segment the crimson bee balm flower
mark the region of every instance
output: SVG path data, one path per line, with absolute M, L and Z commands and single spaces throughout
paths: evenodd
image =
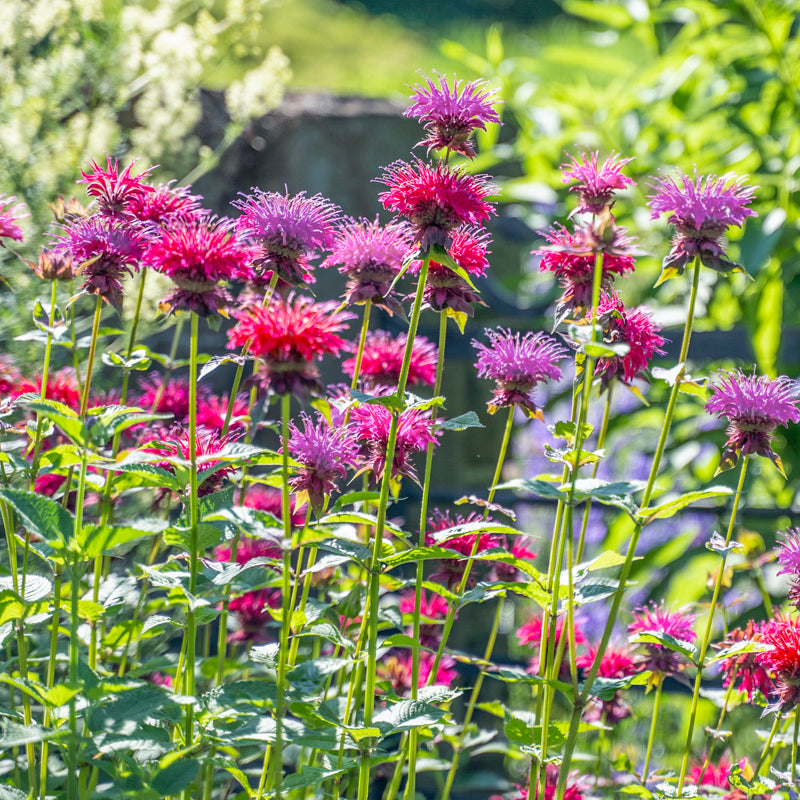
M 142 182 L 151 175 L 147 169 L 136 176 L 130 175 L 136 161 L 130 163 L 125 169 L 120 172 L 118 162 L 107 155 L 107 165 L 104 170 L 93 158 L 89 163 L 89 168 L 85 171 L 81 171 L 82 179 L 77 182 L 86 184 L 89 196 L 96 199 L 98 212 L 101 216 L 123 221 L 132 218 L 132 206 L 143 201 L 146 195 L 153 192 L 154 188 Z
M 769 650 L 757 654 L 755 659 L 775 676 L 774 692 L 778 695 L 778 707 L 781 712 L 789 711 L 800 704 L 800 619 L 777 618 L 768 623 L 761 636 L 760 641 L 769 646 Z
M 389 189 L 378 197 L 385 208 L 406 218 L 412 225 L 415 239 L 425 251 L 435 244 L 449 246 L 453 231 L 463 225 L 478 225 L 488 219 L 494 212 L 494 206 L 485 199 L 498 191 L 484 176 L 472 175 L 439 162 L 432 166 L 418 160 L 411 164 L 398 160 L 388 167 L 380 180 Z
M 622 174 L 621 169 L 633 159 L 621 159 L 617 154 L 613 153 L 598 167 L 598 153 L 587 153 L 580 157 L 571 157 L 570 163 L 561 165 L 562 179 L 564 183 L 578 181 L 570 190 L 579 193 L 580 203 L 570 215 L 583 212 L 598 214 L 613 204 L 614 193 L 636 184 L 633 180 Z
M 789 422 L 800 422 L 798 383 L 785 376 L 772 379 L 766 376 L 746 375 L 739 371 L 733 373 L 722 373 L 719 382 L 713 385 L 714 395 L 705 406 L 706 411 L 727 419 L 729 423 L 726 433 L 728 438 L 720 460 L 719 472 L 736 466 L 740 454 L 756 454 L 770 458 L 785 477 L 781 459 L 771 448 L 773 433 L 778 426 L 787 427 Z
M 254 189 L 252 194 L 232 203 L 242 213 L 236 222 L 236 231 L 254 246 L 255 251 L 253 283 L 266 284 L 275 272 L 282 281 L 295 286 L 310 282 L 311 259 L 319 251 L 328 250 L 333 246 L 335 233 L 334 226 L 340 214 L 339 208 L 318 194 L 308 198 L 304 191 L 294 196 Z
M 444 75 L 439 77 L 438 84 L 423 74 L 426 85 L 413 87 L 412 103 L 403 114 L 423 121 L 427 136 L 417 144 L 428 145 L 428 149 L 446 149 L 472 158 L 476 155 L 469 137 L 475 129 L 486 130 L 487 123 L 499 123 L 500 119 L 493 107 L 499 100 L 496 90 L 490 89 L 486 81 L 472 81 L 464 83 L 454 78 L 452 88 Z
M 23 240 L 23 232 L 17 223 L 22 215 L 20 205 L 14 206 L 16 199 L 15 197 L 5 197 L 0 194 L 0 246 L 2 246 L 2 239 L 7 238 L 18 241 Z
M 528 416 L 543 420 L 542 413 L 535 401 L 533 390 L 540 383 L 561 378 L 561 370 L 557 363 L 567 355 L 566 350 L 553 339 L 540 332 L 520 334 L 499 328 L 495 330 L 486 329 L 485 334 L 489 340 L 488 346 L 474 340 L 472 344 L 478 352 L 477 368 L 479 376 L 495 380 L 496 384 L 492 399 L 487 405 L 490 414 L 504 407 L 519 406 Z
M 318 373 L 314 363 L 327 354 L 337 355 L 345 346 L 345 341 L 337 334 L 347 327 L 347 321 L 353 317 L 350 313 L 338 311 L 336 302 L 315 303 L 310 297 L 292 295 L 285 299 L 274 297 L 269 306 L 253 305 L 238 314 L 237 323 L 228 333 L 230 348 L 246 347 L 252 355 L 263 360 L 254 379 L 257 385 L 276 394 L 293 394 L 304 399 L 310 392 L 319 390 Z
M 143 259 L 147 265 L 171 278 L 177 288 L 159 303 L 159 308 L 166 313 L 174 313 L 182 310 L 193 311 L 203 317 L 218 314 L 226 315 L 233 300 L 227 290 L 219 286 L 219 282 L 249 276 L 252 251 L 232 234 L 230 221 L 205 218 L 189 218 L 178 221 L 162 230 L 157 238 L 146 250 Z
M 668 221 L 676 230 L 669 255 L 665 258 L 660 282 L 676 275 L 683 274 L 687 265 L 696 257 L 706 266 L 723 273 L 742 270 L 741 266 L 729 260 L 725 252 L 724 235 L 730 226 L 741 227 L 748 216 L 758 216 L 749 206 L 754 198 L 755 187 L 743 185 L 746 178 L 708 176 L 702 177 L 695 171 L 694 180 L 679 171 L 675 178 L 664 176 L 654 183 L 655 194 L 651 196 L 651 219 L 656 219 L 662 214 L 669 214 Z

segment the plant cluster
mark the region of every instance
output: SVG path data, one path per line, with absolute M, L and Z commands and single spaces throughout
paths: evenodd
M 25 263 L 50 291 L 34 308 L 32 339 L 44 345 L 41 371 L 33 374 L 4 357 L 0 509 L 7 546 L 1 593 L 3 797 L 17 798 L 414 798 L 431 772 L 437 797 L 448 800 L 470 757 L 495 750 L 508 756 L 512 781 L 498 779 L 486 796 L 580 800 L 625 793 L 654 798 L 788 796 L 796 784 L 800 671 L 800 532 L 787 530 L 776 558 L 791 581 L 786 607 L 776 612 L 766 592 L 761 616 L 719 635 L 739 508 L 753 457 L 764 456 L 783 472 L 775 432 L 800 421 L 795 381 L 740 371 L 718 373 L 708 383 L 686 371 L 702 267 L 724 274 L 743 269 L 727 254 L 724 234 L 753 216 L 754 189 L 742 178 L 665 173 L 651 182 L 650 215 L 675 227 L 661 280 L 688 278 L 690 285 L 679 359 L 673 370 L 650 371 L 665 342 L 647 309 L 623 303 L 624 282 L 637 265 L 632 239 L 614 218 L 617 196 L 631 187 L 624 157 L 572 156 L 561 172 L 579 199 L 569 223 L 544 232 L 540 269 L 554 272 L 561 288 L 552 333 L 494 328 L 473 342 L 477 375 L 493 383 L 486 412 L 505 416 L 492 483 L 483 497 L 464 498 L 465 512 L 429 504 L 435 452 L 442 438 L 482 425 L 476 411 L 446 419 L 441 390 L 449 328 L 462 332 L 480 297 L 474 279 L 488 270 L 493 184 L 470 169 L 473 131 L 499 123 L 498 94 L 488 84 L 436 77 L 416 86 L 407 114 L 423 122 L 428 158 L 394 162 L 378 179 L 391 222 L 348 219 L 325 197 L 253 190 L 235 202 L 236 218 L 215 218 L 189 190 L 153 183 L 150 170 L 91 160 L 80 173 L 89 201 L 56 204 L 58 223 L 37 261 Z M 717 561 L 706 608 L 630 602 L 630 577 L 642 533 L 650 524 L 714 499 L 731 499 L 726 534 L 702 532 Z M 719 471 L 737 469 L 736 490 L 721 485 L 659 497 L 658 476 L 676 412 L 699 399 L 728 425 Z M 660 437 L 644 481 L 600 479 L 613 393 L 633 389 L 639 397 L 650 378 L 668 384 Z M 558 473 L 501 481 L 514 423 L 544 426 L 542 392 L 562 379 L 572 387 L 569 419 L 547 420 L 562 445 L 547 452 Z M 172 356 L 157 355 L 136 338 L 146 283 L 158 272 L 170 282 L 158 308 L 175 327 Z M 658 761 L 659 703 L 672 683 L 684 683 L 691 698 L 680 761 Z M 726 752 L 722 724 L 743 696 L 774 719 L 760 752 Z M 556 506 L 552 536 L 538 543 L 495 498 L 501 488 L 541 497 Z M 615 732 L 632 718 L 633 694 L 644 685 L 654 696 L 647 746 L 632 759 L 614 751 Z M 628 546 L 590 555 L 587 540 L 590 511 L 600 505 L 630 521 Z M 493 607 L 482 655 L 460 653 L 451 641 L 467 605 Z M 507 611 L 528 615 L 516 633 L 531 658 L 527 668 L 507 663 L 494 649 Z M 707 741 L 695 728 L 715 669 L 724 676 L 718 723 Z M 316 267 L 337 268 L 346 280 L 342 302 L 318 300 L 310 292 Z M 0 236 L 10 248 L 21 239 L 22 206 L 7 196 L 0 201 Z M 413 482 L 421 488 L 418 525 L 395 519 L 404 488 Z M 370 326 L 373 306 L 409 319 L 400 337 Z M 229 319 L 220 352 L 200 353 L 200 321 L 216 330 Z M 124 331 L 101 324 L 119 313 L 135 272 L 138 293 Z M 506 704 L 480 702 L 486 678 L 516 690 Z M 416 335 L 422 311 L 439 315 L 438 344 Z M 337 358 L 348 381 L 324 387 L 318 365 Z M 218 396 L 208 382 L 226 363 L 234 374 L 229 392 Z M 475 722 L 477 711 L 501 717 L 502 733 Z M 188 319 L 188 360 L 174 358 Z M 100 363 L 118 386 L 99 392 Z M 605 409 L 598 431 L 589 422 L 591 404 Z M 363 310 L 356 340 L 346 338 L 357 308 Z M 580 615 L 602 608 L 592 630 Z M 73 362 L 58 368 L 59 347 Z

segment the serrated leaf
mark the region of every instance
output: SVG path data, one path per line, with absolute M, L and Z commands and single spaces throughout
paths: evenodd
M 583 605 L 602 600 L 614 594 L 619 585 L 619 581 L 608 578 L 594 578 L 580 582 L 574 589 L 574 602 L 578 605 Z
M 373 723 L 380 728 L 384 736 L 392 732 L 415 729 L 434 724 L 438 722 L 444 717 L 445 713 L 442 709 L 419 700 L 402 700 L 377 713 L 373 719 Z
M 430 249 L 431 259 L 435 262 L 447 267 L 465 282 L 471 288 L 476 292 L 478 291 L 471 278 L 464 268 L 456 262 L 443 246 L 439 244 L 433 244 Z
M 151 781 L 151 786 L 163 797 L 176 795 L 187 789 L 198 776 L 200 769 L 200 761 L 196 759 L 182 758 L 158 771 Z
M 731 658 L 736 658 L 741 655 L 752 653 L 766 652 L 772 649 L 772 645 L 756 641 L 740 641 L 721 651 L 716 655 L 706 661 L 706 665 L 714 663 Z
M 73 534 L 75 522 L 73 516 L 57 502 L 41 494 L 13 489 L 1 489 L 0 497 L 13 507 L 23 526 L 28 532 L 34 535 L 56 550 L 64 549 Z
M 454 556 L 454 551 L 440 547 L 430 546 L 416 547 L 387 557 L 382 560 L 385 566 L 389 569 L 408 563 L 413 563 L 420 561 L 435 559 L 452 559 Z
M 480 421 L 476 413 L 471 411 L 448 420 L 437 421 L 437 425 L 440 429 L 460 431 L 469 428 L 481 428 L 485 427 Z
M 103 554 L 111 554 L 114 549 L 123 545 L 162 533 L 169 526 L 166 521 L 151 519 L 134 521 L 126 525 L 84 525 L 79 536 L 77 543 L 84 558 L 91 559 Z
M 522 533 L 515 528 L 504 524 L 487 520 L 485 521 L 473 522 L 452 526 L 448 528 L 432 532 L 431 536 L 436 543 L 441 544 L 451 539 L 469 535 L 486 533 L 505 534 L 516 535 Z
M 297 636 L 317 636 L 341 647 L 348 652 L 355 650 L 355 643 L 346 637 L 336 628 L 330 622 L 320 622 L 309 627 L 294 635 Z
M 684 641 L 662 631 L 649 631 L 632 634 L 628 639 L 629 643 L 638 644 L 655 644 L 680 654 L 691 661 L 697 651 L 695 646 L 690 642 Z
M 618 691 L 627 689 L 635 685 L 647 685 L 652 673 L 648 670 L 634 675 L 618 678 L 612 678 L 601 676 L 597 676 L 592 684 L 588 694 L 604 701 L 612 701 Z
M 279 644 L 275 643 L 250 647 L 249 656 L 252 661 L 264 664 L 270 668 L 277 668 L 278 664 Z
M 393 410 L 402 411 L 405 407 L 405 402 L 395 394 L 387 395 L 371 395 L 358 390 L 350 388 L 350 393 L 352 398 L 362 404 L 367 404 L 380 405 Z
M 667 502 L 654 507 L 648 508 L 640 511 L 640 516 L 644 517 L 648 523 L 656 519 L 669 518 L 681 510 L 699 501 L 713 498 L 730 496 L 733 492 L 731 488 L 720 486 L 715 486 L 705 490 L 689 492 L 681 495 Z
M 564 500 L 564 496 L 560 488 L 552 483 L 538 479 L 515 479 L 498 485 L 497 484 L 496 489 L 508 489 L 526 492 L 540 497 L 544 497 L 549 499 Z
M 37 743 L 51 738 L 55 735 L 55 731 L 40 726 L 35 724 L 27 725 L 19 724 L 7 718 L 3 723 L 0 735 L 0 749 L 8 749 L 23 746 L 27 744 Z

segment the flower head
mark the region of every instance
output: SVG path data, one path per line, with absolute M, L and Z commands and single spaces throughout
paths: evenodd
M 261 386 L 278 394 L 293 393 L 301 397 L 319 389 L 318 374 L 313 362 L 328 354 L 337 355 L 345 346 L 345 341 L 338 335 L 346 326 L 351 314 L 339 311 L 335 302 L 316 303 L 309 297 L 291 295 L 285 299 L 274 297 L 268 307 L 261 305 L 250 306 L 237 315 L 237 323 L 228 333 L 230 347 L 247 347 L 249 352 L 264 361 L 256 380 Z
M 789 591 L 789 600 L 800 611 L 800 528 L 788 528 L 782 535 L 782 540 L 778 552 L 778 560 L 782 567 L 777 573 L 777 575 L 787 574 L 791 576 L 791 583 Z
M 212 394 L 204 394 L 198 403 L 197 412 L 197 426 L 222 432 L 228 411 L 230 400 L 227 396 L 220 397 Z M 228 430 L 241 432 L 249 426 L 249 403 L 246 396 L 239 394 L 234 398 Z
M 632 271 L 636 265 L 632 252 L 632 244 L 622 228 L 614 226 L 607 228 L 602 236 L 591 226 L 577 226 L 572 234 L 565 228 L 557 226 L 541 234 L 550 245 L 533 252 L 540 257 L 539 270 L 554 272 L 563 292 L 558 304 L 558 321 L 571 311 L 577 311 L 584 314 L 591 305 L 595 260 L 598 253 L 602 253 L 601 291 L 610 292 L 616 277 Z
M 288 446 L 289 453 L 300 465 L 289 481 L 291 488 L 301 497 L 307 492 L 312 509 L 319 514 L 323 506 L 325 497 L 338 489 L 338 481 L 346 478 L 348 469 L 355 466 L 360 450 L 352 427 L 331 427 L 320 414 L 314 423 L 307 414 L 301 413 L 303 429 L 299 429 L 293 422 L 289 425 L 290 435 Z
M 140 201 L 143 196 L 154 191 L 152 187 L 142 182 L 151 175 L 148 169 L 135 176 L 130 175 L 136 161 L 131 162 L 125 169 L 120 172 L 118 162 L 107 155 L 107 165 L 104 170 L 93 158 L 89 163 L 89 168 L 85 171 L 81 170 L 82 178 L 77 182 L 86 184 L 88 194 L 96 199 L 98 212 L 102 216 L 124 221 L 131 217 L 130 210 L 133 203 Z
M 401 224 L 392 224 L 381 226 L 376 217 L 375 221 L 361 220 L 349 220 L 338 231 L 329 256 L 321 263 L 323 267 L 336 266 L 347 279 L 345 298 L 347 304 L 363 303 L 369 300 L 372 304 L 385 309 L 390 313 L 402 312 L 402 307 L 390 288 L 412 246 L 412 239 L 408 226 Z
M 478 352 L 476 366 L 479 376 L 494 380 L 496 384 L 492 399 L 488 404 L 489 412 L 494 413 L 501 408 L 517 405 L 529 416 L 541 419 L 542 415 L 534 400 L 533 391 L 537 384 L 560 378 L 562 372 L 557 362 L 566 356 L 566 350 L 553 339 L 540 332 L 522 334 L 499 328 L 495 330 L 486 329 L 485 334 L 489 340 L 488 346 L 474 340 L 472 344 Z
M 724 688 L 728 687 L 735 681 L 737 691 L 746 693 L 749 703 L 759 691 L 766 698 L 772 690 L 773 682 L 768 672 L 758 660 L 756 652 L 745 652 L 720 660 Z M 725 639 L 720 643 L 719 647 L 724 650 L 743 642 L 760 642 L 767 623 L 760 623 L 749 620 L 744 629 L 736 628 L 729 631 Z
M 2 239 L 7 238 L 18 241 L 22 241 L 23 237 L 23 233 L 17 222 L 23 215 L 21 205 L 13 206 L 16 201 L 16 197 L 7 197 L 0 195 L 0 246 L 2 246 Z
M 61 403 L 76 411 L 80 408 L 81 394 L 75 371 L 71 368 L 63 368 L 48 375 L 45 398 Z M 42 375 L 37 375 L 32 379 L 22 377 L 10 391 L 15 397 L 25 393 L 32 393 L 41 394 L 42 382 Z
M 781 712 L 789 711 L 800 703 L 800 619 L 779 618 L 769 622 L 762 630 L 760 641 L 770 646 L 770 650 L 756 654 L 756 661 L 775 675 L 775 681 L 772 690 L 778 697 L 778 705 Z
M 425 534 L 425 545 L 435 545 L 453 551 L 461 556 L 468 556 L 481 553 L 500 546 L 500 540 L 491 534 L 479 531 L 462 535 L 453 534 L 447 538 L 442 539 L 443 532 L 456 527 L 484 522 L 482 515 L 472 511 L 466 516 L 460 514 L 452 517 L 448 511 L 442 511 L 438 508 L 433 510 L 426 523 Z M 440 559 L 436 572 L 431 575 L 431 579 L 442 583 L 451 589 L 460 585 L 468 563 L 464 558 Z M 478 561 L 472 564 L 467 586 L 474 586 L 481 572 L 486 573 L 485 564 Z
M 113 219 L 94 216 L 78 219 L 68 224 L 54 249 L 58 255 L 68 251 L 76 265 L 75 269 L 84 280 L 80 291 L 101 296 L 117 310 L 121 309 L 123 293 L 122 280 L 137 268 L 141 259 L 147 242 L 145 232 L 141 227 L 129 222 L 122 223 Z
M 188 424 L 190 407 L 189 400 L 189 383 L 187 378 L 175 376 L 165 377 L 156 372 L 151 372 L 148 377 L 139 379 L 139 391 L 137 402 L 140 407 L 151 412 L 172 414 L 176 423 Z
M 648 607 L 642 607 L 633 613 L 633 620 L 627 631 L 634 637 L 638 634 L 653 634 L 657 636 L 665 634 L 682 642 L 692 643 L 697 636 L 694 630 L 695 616 L 682 609 L 676 610 L 666 610 L 663 603 L 657 605 L 653 603 Z M 674 675 L 684 667 L 679 654 L 657 643 L 645 642 L 646 657 L 642 668 L 666 675 Z
M 177 220 L 162 230 L 157 238 L 145 251 L 144 260 L 150 267 L 170 277 L 177 288 L 159 303 L 160 310 L 171 313 L 181 310 L 192 311 L 203 317 L 215 314 L 225 314 L 232 301 L 227 291 L 218 286 L 219 282 L 239 278 L 246 278 L 249 274 L 252 251 L 234 236 L 227 220 L 212 220 L 207 218 L 190 217 Z
M 392 651 L 389 656 L 383 658 L 380 666 L 382 677 L 390 682 L 393 690 L 397 696 L 402 697 L 410 696 L 412 685 L 412 656 L 409 650 Z M 451 686 L 458 676 L 455 666 L 455 661 L 451 657 L 445 656 L 440 660 L 435 679 L 432 681 L 433 685 Z M 420 651 L 419 664 L 419 686 L 427 685 L 436 657 L 434 653 L 426 651 Z
M 754 198 L 755 187 L 744 185 L 745 177 L 709 175 L 702 177 L 695 170 L 694 180 L 678 170 L 675 178 L 664 176 L 651 185 L 655 192 L 651 197 L 651 219 L 656 219 L 663 213 L 669 214 L 668 222 L 675 226 L 676 232 L 670 253 L 664 261 L 664 277 L 683 273 L 690 261 L 698 257 L 704 265 L 724 273 L 742 268 L 727 258 L 724 247 L 724 235 L 731 226 L 741 227 L 747 217 L 758 215 L 748 207 Z
M 622 382 L 629 384 L 648 368 L 654 354 L 664 355 L 661 348 L 665 341 L 658 333 L 658 328 L 645 307 L 626 308 L 623 302 L 616 294 L 602 296 L 597 308 L 597 318 L 604 331 L 603 342 L 608 345 L 624 344 L 628 346 L 628 351 L 624 355 L 600 358 L 596 362 L 595 375 L 601 378 L 603 386 L 607 386 L 616 378 Z M 591 323 L 592 313 L 586 316 L 586 322 Z
M 599 665 L 597 675 L 601 677 L 618 679 L 635 675 L 639 670 L 639 663 L 628 647 L 609 645 L 603 653 Z M 584 718 L 588 721 L 593 722 L 602 721 L 613 725 L 631 715 L 631 708 L 622 699 L 619 691 L 609 700 L 603 700 L 597 697 L 591 697 L 589 702 L 584 709 Z M 597 648 L 589 647 L 587 653 L 578 657 L 576 661 L 578 668 L 590 669 L 593 664 L 598 652 Z
M 202 197 L 191 194 L 188 187 L 173 186 L 169 184 L 155 187 L 150 191 L 131 198 L 129 209 L 131 215 L 140 221 L 153 223 L 161 228 L 175 223 L 187 223 L 200 217 L 207 213 L 201 208 Z
M 449 309 L 472 316 L 474 315 L 473 304 L 481 302 L 476 291 L 447 265 L 439 263 L 434 256 L 430 263 L 427 279 L 423 294 L 425 306 L 436 311 L 444 311 Z M 447 249 L 449 256 L 467 273 L 474 276 L 483 276 L 489 266 L 487 256 L 489 252 L 488 247 L 492 237 L 488 232 L 467 226 L 462 226 L 454 231 Z
M 401 333 L 396 335 L 384 330 L 369 331 L 365 340 L 359 372 L 359 379 L 368 390 L 380 387 L 397 387 L 407 343 L 407 334 Z M 417 336 L 413 341 L 411 358 L 407 380 L 407 386 L 434 385 L 437 361 L 437 347 L 425 337 Z M 345 372 L 352 378 L 356 367 L 356 357 L 345 360 L 342 365 Z M 350 349 L 355 350 L 357 346 L 353 345 Z
M 499 101 L 496 90 L 491 90 L 486 81 L 472 81 L 464 83 L 454 78 L 452 88 L 444 76 L 439 76 L 438 85 L 428 77 L 423 75 L 427 85 L 414 87 L 411 104 L 404 113 L 425 123 L 426 137 L 419 144 L 427 145 L 429 150 L 445 148 L 471 158 L 476 156 L 469 137 L 475 129 L 486 130 L 487 123 L 500 123 L 500 118 L 492 106 Z
M 246 507 L 265 512 L 282 521 L 282 493 L 280 489 L 262 484 L 253 484 L 248 486 L 245 494 L 244 503 Z M 290 496 L 290 523 L 293 528 L 301 528 L 305 521 L 305 513 L 302 505 L 297 504 L 295 497 Z
M 580 203 L 572 213 L 587 212 L 597 214 L 613 205 L 613 197 L 615 192 L 636 184 L 633 180 L 622 174 L 621 169 L 633 159 L 621 159 L 617 154 L 613 153 L 598 167 L 598 153 L 585 153 L 580 157 L 571 157 L 570 163 L 561 165 L 562 179 L 564 183 L 578 181 L 570 190 L 579 193 Z
M 554 800 L 557 788 L 559 775 L 559 767 L 555 764 L 548 764 L 546 767 L 544 793 L 539 800 Z M 581 780 L 573 771 L 569 776 L 564 791 L 563 800 L 584 800 L 584 793 Z M 526 786 L 517 786 L 516 791 L 509 796 L 493 795 L 488 800 L 529 800 L 529 792 Z
M 49 280 L 71 281 L 76 276 L 76 269 L 71 252 L 63 250 L 62 251 L 42 249 L 39 255 L 38 262 L 34 263 L 26 260 L 26 262 L 40 279 Z
M 254 189 L 252 193 L 233 203 L 242 213 L 236 222 L 236 231 L 255 247 L 255 280 L 262 282 L 268 281 L 274 271 L 281 280 L 291 285 L 301 285 L 309 282 L 311 266 L 309 261 L 318 251 L 330 249 L 334 242 L 334 226 L 340 213 L 339 208 L 318 194 L 308 198 L 304 191 L 294 196 Z
M 550 629 L 550 620 L 547 629 L 543 631 L 543 618 L 541 614 L 535 614 L 516 630 L 517 639 L 520 645 L 529 646 L 536 651 L 528 666 L 527 671 L 531 674 L 538 674 L 540 670 L 540 650 L 543 634 L 547 651 L 552 646 L 552 652 L 557 652 L 561 639 L 569 633 L 566 627 L 566 619 L 563 615 L 556 618 L 555 637 L 551 645 L 547 643 Z M 580 623 L 576 620 L 574 624 L 574 635 L 576 645 L 582 645 L 587 642 Z M 563 677 L 570 673 L 567 658 L 560 665 L 560 676 Z M 569 648 L 565 648 L 565 655 Z
M 704 762 L 694 764 L 689 771 L 688 778 L 690 785 L 712 787 L 723 789 L 729 788 L 729 776 L 731 772 L 731 764 L 728 758 L 723 754 L 715 765 L 712 763 L 704 764 Z
M 431 649 L 438 648 L 441 640 L 441 627 L 448 612 L 448 603 L 442 596 L 433 592 L 428 595 L 423 588 L 420 599 L 420 644 Z M 401 614 L 412 615 L 415 610 L 415 590 L 408 590 L 400 594 L 399 610 Z
M 394 456 L 392 466 L 392 479 L 396 480 L 404 475 L 418 482 L 417 474 L 412 461 L 413 454 L 424 451 L 429 444 L 437 445 L 438 441 L 438 433 L 432 426 L 430 411 L 412 408 L 400 412 L 397 430 Z M 392 421 L 392 414 L 387 407 L 375 404 L 364 404 L 352 409 L 351 419 L 356 431 L 356 436 L 364 448 L 363 461 L 376 480 L 381 480 L 386 464 L 386 452 Z
M 720 460 L 720 470 L 728 469 L 736 465 L 740 454 L 755 454 L 769 457 L 783 474 L 781 459 L 771 448 L 772 434 L 778 425 L 785 427 L 791 422 L 800 422 L 800 396 L 796 382 L 784 376 L 773 379 L 766 376 L 746 375 L 740 371 L 733 373 L 720 373 L 719 381 L 712 386 L 714 394 L 705 407 L 706 411 L 727 419 L 729 423 L 726 433 L 728 438 Z
M 453 231 L 461 225 L 478 225 L 489 218 L 494 212 L 493 205 L 485 200 L 497 190 L 482 176 L 472 175 L 439 162 L 432 166 L 418 160 L 414 164 L 398 161 L 389 166 L 380 180 L 390 189 L 378 197 L 385 208 L 406 218 L 412 225 L 415 240 L 419 242 L 425 251 L 434 244 L 446 246 L 450 243 Z

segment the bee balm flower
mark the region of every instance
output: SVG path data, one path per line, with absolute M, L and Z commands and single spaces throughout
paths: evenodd
M 571 214 L 587 212 L 597 214 L 613 205 L 613 195 L 617 191 L 636 184 L 633 180 L 622 174 L 621 169 L 633 159 L 623 159 L 613 153 L 598 167 L 597 153 L 585 153 L 581 158 L 571 157 L 571 163 L 561 165 L 562 182 L 578 181 L 570 190 L 578 193 L 580 197 L 580 204 Z

